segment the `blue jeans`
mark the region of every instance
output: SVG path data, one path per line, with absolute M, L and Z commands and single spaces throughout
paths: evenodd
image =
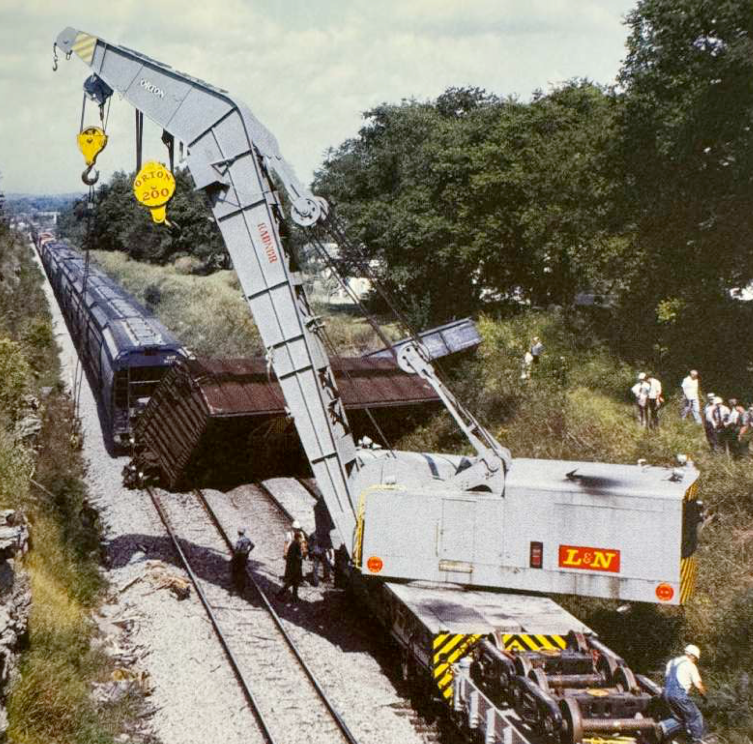
M 683 398 L 683 406 L 680 418 L 685 419 L 689 413 L 691 413 L 696 423 L 701 424 L 702 422 L 700 414 L 699 401 L 698 399 L 693 399 Z
M 312 586 L 318 586 L 319 580 L 319 567 L 321 566 L 323 570 L 323 579 L 325 582 L 329 581 L 331 567 L 329 561 L 325 555 L 314 553 L 312 555 Z
M 668 694 L 665 690 L 664 698 L 674 716 L 684 724 L 691 736 L 693 742 L 701 742 L 703 738 L 704 728 L 703 717 L 697 706 L 683 689 Z

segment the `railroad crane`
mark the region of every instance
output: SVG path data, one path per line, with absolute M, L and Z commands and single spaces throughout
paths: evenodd
M 305 228 L 328 222 L 328 204 L 302 184 L 282 155 L 275 137 L 240 100 L 221 90 L 140 53 L 70 27 L 57 36 L 56 46 L 69 57 L 73 52 L 94 71 L 84 89 L 99 91 L 100 99 L 115 92 L 188 148 L 187 163 L 197 189 L 205 191 L 274 371 L 337 534 L 357 569 L 367 576 L 396 580 L 422 580 L 479 587 L 550 592 L 674 604 L 686 601 L 692 592 L 699 507 L 696 498 L 698 471 L 689 463 L 673 470 L 667 468 L 513 458 L 440 380 L 420 343 L 405 343 L 395 350 L 396 363 L 407 373 L 419 375 L 435 390 L 473 448 L 473 456 L 401 452 L 356 447 L 322 340 L 322 322 L 313 312 L 283 237 L 285 217 L 273 176 L 289 196 L 291 220 Z
M 391 347 L 398 366 L 430 384 L 467 438 L 474 455 L 401 452 L 356 445 L 325 349 L 323 323 L 313 312 L 284 238 L 286 217 L 276 184 L 287 193 L 290 219 L 304 228 L 332 227 L 329 206 L 298 180 L 272 135 L 243 103 L 224 91 L 140 53 L 68 27 L 54 43 L 69 57 L 74 53 L 93 70 L 83 89 L 102 105 L 114 91 L 136 108 L 138 133 L 146 116 L 163 128 L 165 141 L 187 145 L 187 164 L 197 189 L 205 191 L 309 462 L 329 517 L 368 600 L 401 648 L 407 666 L 424 673 L 457 716 L 489 742 L 528 742 L 519 721 L 543 740 L 577 744 L 624 734 L 619 741 L 652 744 L 672 736 L 657 707 L 661 690 L 647 678 L 636 675 L 583 624 L 541 593 L 557 593 L 669 604 L 684 604 L 692 594 L 702 507 L 697 498 L 698 471 L 687 461 L 674 468 L 514 458 L 451 393 L 436 373 L 419 339 Z

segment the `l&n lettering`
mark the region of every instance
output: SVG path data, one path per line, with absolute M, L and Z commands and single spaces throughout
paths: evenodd
M 616 573 L 620 573 L 620 551 L 615 549 L 599 548 L 580 546 L 559 545 L 559 567 Z
M 277 253 L 269 229 L 265 223 L 258 223 L 257 228 L 258 226 L 259 233 L 264 249 L 265 254 L 269 264 L 274 263 L 278 261 Z

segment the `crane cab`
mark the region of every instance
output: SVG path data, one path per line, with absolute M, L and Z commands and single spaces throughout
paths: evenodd
M 691 596 L 695 574 L 695 534 L 699 511 L 695 497 L 698 473 L 692 465 L 677 469 L 582 462 L 516 459 L 507 475 L 504 494 L 443 490 L 440 480 L 432 490 L 393 483 L 363 492 L 354 556 L 364 574 L 397 580 L 417 579 L 458 584 L 679 605 Z

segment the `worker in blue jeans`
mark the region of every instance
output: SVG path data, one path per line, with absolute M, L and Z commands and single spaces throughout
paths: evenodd
M 663 697 L 671 710 L 674 717 L 683 723 L 691 737 L 693 744 L 700 744 L 703 740 L 704 726 L 702 714 L 689 695 L 691 687 L 695 687 L 702 696 L 706 696 L 706 689 L 701 679 L 697 666 L 700 655 L 700 651 L 697 646 L 691 644 L 685 647 L 683 655 L 669 661 L 666 667 Z

